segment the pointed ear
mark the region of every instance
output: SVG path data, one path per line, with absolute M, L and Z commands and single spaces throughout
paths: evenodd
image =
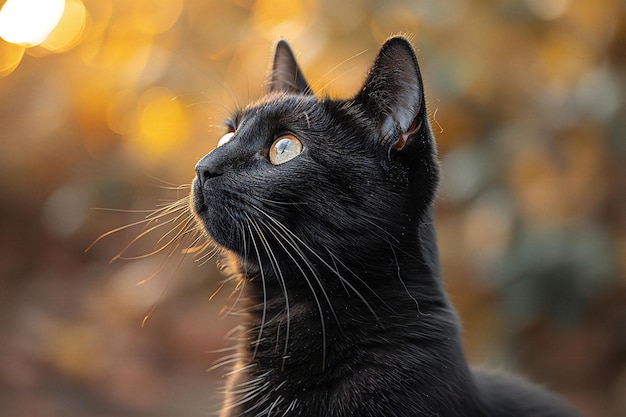
M 277 92 L 282 91 L 297 94 L 312 94 L 312 91 L 305 79 L 293 53 L 288 43 L 284 40 L 280 40 L 276 43 L 272 70 L 269 78 L 268 87 L 269 92 Z
M 411 139 L 421 126 L 423 112 L 425 112 L 425 104 L 422 81 L 414 49 L 405 37 L 392 37 L 382 46 L 376 59 L 361 90 L 354 99 L 363 105 L 370 116 L 377 121 L 381 140 L 387 143 L 394 149 L 398 150 L 403 148 Z

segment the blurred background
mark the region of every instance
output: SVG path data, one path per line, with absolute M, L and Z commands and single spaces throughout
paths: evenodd
M 626 2 L 622 0 L 415 0 L 411 1 L 251 0 L 0 0 L 0 382 L 0 415 L 7 417 L 90 416 L 208 416 L 218 409 L 223 369 L 210 370 L 237 319 L 224 313 L 233 304 L 232 289 L 226 286 L 210 300 L 223 281 L 212 260 L 184 255 L 180 248 L 141 258 L 161 246 L 163 231 L 137 240 L 124 255 L 140 259 L 111 261 L 144 230 L 141 225 L 105 237 L 86 253 L 85 249 L 104 232 L 144 219 L 147 210 L 182 197 L 188 191 L 174 186 L 191 182 L 195 162 L 212 148 L 222 133 L 221 122 L 232 109 L 260 96 L 275 39 L 289 38 L 314 89 L 335 97 L 355 94 L 379 46 L 390 34 L 410 33 L 418 53 L 444 172 L 438 203 L 437 223 L 445 281 L 463 320 L 466 349 L 472 362 L 516 371 L 563 394 L 590 417 L 626 416 Z

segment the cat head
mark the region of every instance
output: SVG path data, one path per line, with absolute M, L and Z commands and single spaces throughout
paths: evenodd
M 427 114 L 422 81 L 414 50 L 404 37 L 393 37 L 383 45 L 359 92 L 348 100 L 314 96 L 288 44 L 283 40 L 277 42 L 266 96 L 238 111 L 226 123 L 227 131 L 216 148 L 198 162 L 193 187 L 193 211 L 214 242 L 250 262 L 263 262 L 262 258 L 293 258 L 298 251 L 311 252 L 318 258 L 337 259 L 343 262 L 369 262 L 373 256 L 394 242 L 410 239 L 411 229 L 423 222 L 433 200 L 438 180 L 436 149 Z

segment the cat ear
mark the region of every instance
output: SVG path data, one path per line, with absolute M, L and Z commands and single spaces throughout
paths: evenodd
M 398 36 L 391 38 L 382 46 L 376 59 L 361 90 L 354 99 L 363 105 L 372 118 L 377 121 L 381 140 L 386 142 L 394 149 L 398 150 L 403 148 L 420 128 L 421 114 L 425 107 L 422 79 L 413 47 L 406 38 Z
M 269 92 L 277 92 L 281 91 L 298 94 L 312 94 L 312 91 L 305 79 L 293 53 L 289 45 L 286 41 L 281 39 L 276 43 L 272 69 L 269 82 Z

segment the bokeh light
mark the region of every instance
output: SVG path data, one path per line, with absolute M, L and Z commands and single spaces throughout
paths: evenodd
M 78 44 L 83 34 L 89 16 L 84 3 L 80 0 L 8 0 L 0 10 L 0 77 L 7 76 L 18 67 L 25 53 L 34 57 L 42 57 L 50 54 L 67 52 Z
M 179 18 L 183 8 L 184 0 L 160 0 L 158 6 L 151 0 L 136 0 L 132 2 L 131 11 L 130 22 L 134 23 L 139 30 L 147 34 L 156 35 L 164 32 L 170 29 L 176 22 Z
M 145 91 L 139 99 L 137 108 L 138 120 L 138 131 L 132 143 L 137 149 L 137 153 L 144 156 L 149 160 L 163 156 L 175 146 L 181 146 L 187 137 L 186 121 L 181 106 L 174 93 L 165 87 L 155 87 Z
M 12 71 L 16 69 L 21 61 L 25 51 L 25 49 L 23 46 L 10 43 L 0 40 L 0 77 L 9 75 Z
M 569 6 L 570 0 L 526 0 L 532 12 L 536 14 L 540 18 L 548 20 L 557 18 L 563 14 Z
M 47 50 L 58 53 L 67 51 L 77 44 L 82 34 L 86 24 L 87 16 L 87 11 L 81 0 L 66 0 L 65 10 L 58 24 L 55 28 L 46 38 L 42 45 Z
M 254 13 L 254 22 L 259 32 L 264 34 L 270 39 L 275 38 L 277 33 L 285 35 L 296 36 L 309 28 L 313 21 L 310 17 L 315 15 L 317 0 L 259 0 L 254 3 L 253 15 Z
M 38 45 L 43 42 L 56 26 L 62 17 L 65 4 L 65 0 L 8 0 L 0 10 L 0 37 L 6 41 L 11 43 L 30 46 Z

